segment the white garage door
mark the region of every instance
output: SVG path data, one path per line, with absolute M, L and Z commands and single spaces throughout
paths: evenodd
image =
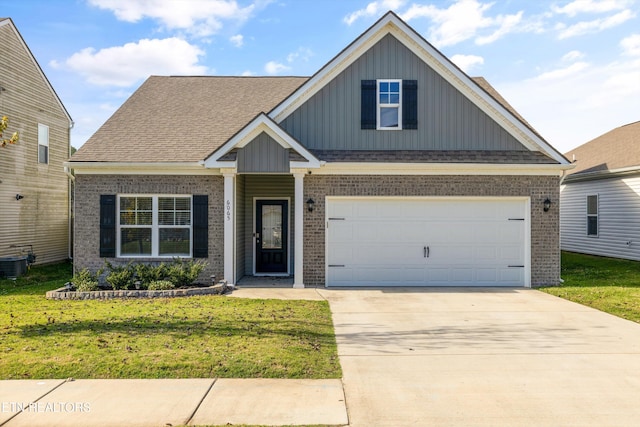
M 528 205 L 526 199 L 432 198 L 327 198 L 327 286 L 526 286 L 527 266 L 525 247 L 529 222 L 526 213 Z

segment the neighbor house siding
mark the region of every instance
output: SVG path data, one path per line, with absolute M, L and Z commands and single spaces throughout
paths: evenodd
M 559 178 L 546 176 L 332 176 L 312 175 L 305 178 L 304 199 L 312 198 L 316 201 L 314 212 L 304 214 L 304 235 L 305 239 L 304 256 L 305 261 L 304 274 L 304 283 L 308 286 L 325 286 L 325 212 L 327 196 L 450 196 L 499 197 L 520 196 L 529 197 L 531 202 L 531 281 L 533 286 L 558 284 L 560 275 L 559 220 L 558 203 L 553 204 L 549 212 L 543 212 L 543 202 L 547 197 L 556 202 L 559 198 Z
M 108 194 L 150 194 L 167 195 L 172 194 L 207 195 L 209 201 L 208 234 L 209 248 L 206 268 L 201 275 L 201 280 L 207 281 L 210 275 L 214 275 L 220 280 L 223 276 L 223 242 L 224 238 L 223 207 L 224 194 L 223 177 L 219 176 L 139 176 L 91 175 L 78 175 L 76 179 L 75 194 L 75 206 L 74 267 L 76 271 L 85 268 L 95 271 L 102 267 L 106 261 L 116 264 L 124 264 L 132 258 L 101 258 L 99 253 L 100 205 L 100 196 Z M 149 258 L 134 258 L 134 262 L 157 261 L 171 261 L 171 259 Z
M 254 269 L 254 250 L 255 214 L 255 205 L 254 200 L 263 198 L 272 199 L 279 198 L 284 199 L 289 198 L 289 246 L 290 259 L 289 270 L 293 274 L 294 256 L 295 251 L 294 244 L 294 224 L 293 215 L 295 206 L 294 193 L 294 178 L 290 175 L 244 175 L 244 246 L 245 250 L 244 257 L 245 266 L 244 275 L 253 275 Z
M 362 56 L 288 117 L 280 125 L 295 138 L 303 143 L 306 148 L 314 150 L 341 149 L 362 150 L 525 150 L 526 148 L 408 49 L 392 36 L 387 35 Z M 361 130 L 361 80 L 394 79 L 417 80 L 418 112 L 417 130 L 389 131 Z
M 238 150 L 237 157 L 237 169 L 239 173 L 289 173 L 289 151 L 284 148 L 266 133 L 262 132 L 252 141 L 244 147 Z
M 0 256 L 16 255 L 20 252 L 10 245 L 33 245 L 38 264 L 60 261 L 69 258 L 69 180 L 62 165 L 69 157 L 69 119 L 26 48 L 9 23 L 5 21 L 0 27 L 0 44 L 2 48 L 2 60 L 0 64 L 0 116 L 9 116 L 9 127 L 4 136 L 9 138 L 14 131 L 21 133 L 18 144 L 0 148 L 0 235 Z M 49 164 L 38 164 L 38 123 L 49 126 Z M 17 193 L 25 197 L 16 201 Z
M 568 251 L 635 260 L 640 260 L 640 176 L 624 178 L 614 178 L 567 183 L 561 187 L 561 249 Z M 587 236 L 587 199 L 588 195 L 598 195 L 598 236 Z

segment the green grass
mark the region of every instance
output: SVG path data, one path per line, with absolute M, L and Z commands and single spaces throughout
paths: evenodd
M 291 301 L 246 299 L 212 296 L 160 299 L 57 301 L 45 299 L 44 293 L 63 285 L 71 276 L 70 264 L 34 268 L 16 281 L 0 280 L 0 379 L 75 378 L 203 378 L 220 377 L 245 378 L 341 378 L 341 373 L 329 307 L 326 301 Z
M 630 320 L 640 323 L 640 262 L 593 256 L 566 252 L 562 252 L 562 269 L 561 276 L 564 282 L 561 286 L 540 288 L 542 291 Z

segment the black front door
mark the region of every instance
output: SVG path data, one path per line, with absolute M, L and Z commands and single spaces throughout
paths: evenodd
M 288 217 L 288 201 L 284 200 L 256 200 L 256 232 L 255 236 L 256 240 L 256 273 L 287 273 L 287 259 L 288 225 L 287 221 Z

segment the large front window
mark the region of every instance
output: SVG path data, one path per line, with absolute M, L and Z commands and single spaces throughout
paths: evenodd
M 190 196 L 123 196 L 119 196 L 119 256 L 126 257 L 156 257 L 191 256 L 192 214 Z

